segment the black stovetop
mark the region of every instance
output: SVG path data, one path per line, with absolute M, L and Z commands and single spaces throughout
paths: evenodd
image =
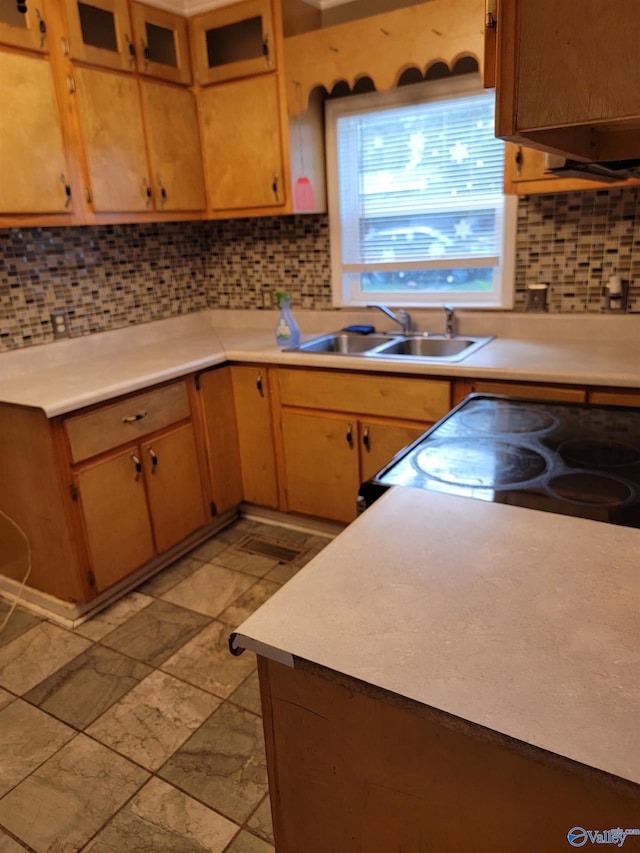
M 542 401 L 474 394 L 468 397 L 443 419 L 400 453 L 371 480 L 361 486 L 360 493 L 368 506 L 390 485 L 404 485 L 587 518 L 640 528 L 640 409 Z

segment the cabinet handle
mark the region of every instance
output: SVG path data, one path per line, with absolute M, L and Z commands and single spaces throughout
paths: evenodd
M 131 458 L 134 464 L 135 468 L 135 481 L 138 481 L 142 470 L 142 466 L 140 460 L 135 453 L 131 453 Z
M 68 92 L 73 95 L 76 91 L 75 80 L 73 76 L 67 74 L 66 79 Z
M 144 189 L 146 197 L 146 207 L 149 208 L 152 202 L 152 189 L 146 177 L 142 179 L 143 190 Z
M 517 146 L 515 155 L 516 173 L 519 176 L 521 176 L 522 170 L 523 154 L 522 150 L 522 146 Z
M 129 67 L 132 67 L 135 61 L 136 55 L 136 50 L 135 45 L 130 39 L 128 34 L 125 34 L 125 38 L 127 45 L 127 49 L 129 57 L 128 61 Z
M 349 423 L 347 427 L 346 438 L 347 442 L 350 447 L 353 447 L 353 424 Z
M 276 201 L 279 201 L 279 196 L 278 192 L 279 188 L 279 173 L 274 173 L 272 181 L 272 191 L 274 195 Z
M 147 411 L 143 411 L 131 416 L 127 416 L 122 419 L 122 423 L 132 423 L 141 420 L 147 416 Z
M 157 469 L 158 463 L 158 458 L 156 454 L 152 448 L 148 446 L 147 451 L 151 459 L 152 469 L 151 474 L 155 474 Z
M 61 173 L 60 179 L 63 184 L 66 197 L 65 208 L 69 208 L 71 204 L 71 188 L 66 179 L 65 175 Z
M 140 43 L 142 50 L 144 61 L 143 66 L 143 70 L 146 71 L 148 67 L 150 59 L 150 51 L 148 46 L 141 37 Z
M 69 56 L 70 50 L 69 42 L 65 37 L 61 37 L 60 42 L 61 40 L 61 45 L 62 53 L 65 57 Z
M 38 20 L 38 27 L 40 34 L 40 48 L 43 49 L 46 38 L 47 33 L 47 29 L 45 21 L 41 17 L 39 9 L 36 8 L 35 13 Z
M 160 207 L 162 208 L 166 202 L 168 196 L 167 191 L 159 178 L 157 184 L 160 191 L 161 200 L 160 203 Z
M 265 34 L 262 45 L 262 53 L 265 58 L 266 63 L 269 68 L 273 67 L 272 66 L 272 61 L 270 52 L 269 41 L 269 35 Z
M 492 29 L 497 27 L 497 0 L 485 0 L 485 25 L 486 29 Z
M 365 426 L 363 430 L 363 435 L 362 439 L 364 447 L 370 452 L 370 433 L 369 426 Z
M 263 379 L 263 375 L 262 371 L 259 371 L 256 382 L 256 387 L 261 397 L 264 397 Z

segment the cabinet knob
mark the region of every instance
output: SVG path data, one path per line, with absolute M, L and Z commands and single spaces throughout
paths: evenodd
M 349 423 L 347 427 L 346 436 L 346 440 L 349 446 L 349 447 L 353 447 L 353 424 Z
M 146 206 L 147 208 L 151 207 L 152 201 L 152 189 L 146 177 L 141 180 L 146 197 Z
M 148 46 L 141 37 L 140 43 L 144 60 L 143 65 L 143 70 L 147 70 L 149 64 L 150 58 L 150 51 Z
M 262 45 L 262 53 L 265 58 L 266 63 L 269 68 L 272 67 L 272 62 L 269 43 L 269 35 L 265 34 Z
M 256 387 L 260 395 L 260 396 L 264 397 L 263 376 L 262 370 L 258 374 L 256 382 Z
M 367 451 L 370 451 L 370 430 L 368 426 L 365 426 L 363 430 L 362 442 Z
M 65 195 L 66 195 L 65 208 L 69 208 L 71 204 L 71 188 L 64 174 L 60 174 L 60 179 L 64 187 Z
M 274 195 L 275 200 L 279 202 L 279 173 L 274 173 L 272 180 L 272 191 Z
M 164 207 L 168 197 L 167 191 L 160 179 L 157 180 L 158 187 L 160 191 L 160 195 L 161 199 L 160 204 L 160 208 Z

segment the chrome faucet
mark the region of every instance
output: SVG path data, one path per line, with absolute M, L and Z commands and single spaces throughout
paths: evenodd
M 385 305 L 381 304 L 369 304 L 365 307 L 371 308 L 375 308 L 381 311 L 400 326 L 401 326 L 403 334 L 409 334 L 412 330 L 412 321 L 408 312 L 403 309 L 399 309 L 397 314 Z
M 442 305 L 445 312 L 445 338 L 452 338 L 455 336 L 454 327 L 454 307 L 447 305 Z

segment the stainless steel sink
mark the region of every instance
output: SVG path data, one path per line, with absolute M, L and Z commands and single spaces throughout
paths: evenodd
M 340 332 L 323 335 L 289 350 L 295 352 L 359 356 L 369 358 L 400 360 L 408 359 L 424 361 L 453 362 L 461 361 L 494 338 L 489 336 L 485 337 L 454 336 L 419 334 L 401 335 L 377 334 L 363 335 Z
M 410 336 L 395 341 L 376 351 L 385 357 L 396 356 L 403 356 L 445 359 L 450 360 L 460 356 L 465 356 L 485 343 L 489 339 L 483 339 L 456 337 L 452 338 L 431 336 Z
M 358 355 L 363 354 L 383 344 L 388 344 L 391 340 L 388 335 L 380 334 L 360 335 L 343 332 L 328 334 L 305 343 L 291 349 L 291 351 L 352 355 Z

